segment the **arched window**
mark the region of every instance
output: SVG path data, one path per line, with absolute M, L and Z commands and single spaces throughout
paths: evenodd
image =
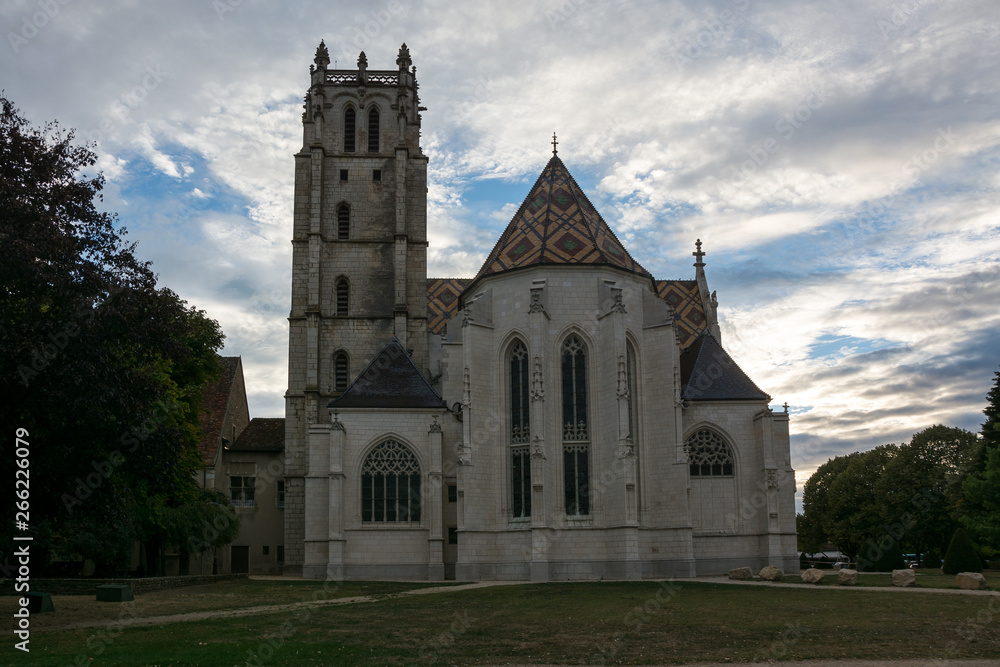
M 344 119 L 344 152 L 355 152 L 356 132 L 356 113 L 353 107 L 346 108 Z
M 531 516 L 531 480 L 529 443 L 530 439 L 529 396 L 529 360 L 527 348 L 523 342 L 518 339 L 511 349 L 509 369 L 510 406 L 511 485 L 512 518 L 526 518 Z
M 568 516 L 584 516 L 589 514 L 589 431 L 586 377 L 586 347 L 576 335 L 571 335 L 563 342 L 561 359 L 562 377 L 562 393 L 565 507 Z
M 338 351 L 334 356 L 333 364 L 334 368 L 334 391 L 343 391 L 347 389 L 348 385 L 349 370 L 348 363 L 348 357 L 345 351 Z
M 362 522 L 420 522 L 420 487 L 421 479 L 419 463 L 410 449 L 396 440 L 388 439 L 377 446 L 366 458 L 361 470 L 362 504 Z
M 701 428 L 686 439 L 684 446 L 688 456 L 691 477 L 724 476 L 734 476 L 734 464 L 731 449 L 722 437 L 713 430 L 706 428 Z
M 342 277 L 337 279 L 335 287 L 336 291 L 336 315 L 345 316 L 348 314 L 349 300 L 349 285 L 347 279 Z
M 349 238 L 350 224 L 350 209 L 346 203 L 341 203 L 337 209 L 337 238 L 340 240 L 345 240 Z
M 377 107 L 372 107 L 369 112 L 368 117 L 368 153 L 375 153 L 379 152 L 379 112 Z

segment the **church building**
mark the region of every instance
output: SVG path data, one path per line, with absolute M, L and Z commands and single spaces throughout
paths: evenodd
M 317 50 L 303 112 L 303 146 L 295 157 L 292 302 L 289 320 L 289 375 L 285 418 L 284 572 L 317 579 L 503 579 L 536 581 L 659 578 L 719 574 L 737 566 L 798 568 L 787 411 L 771 411 L 771 398 L 743 372 L 722 346 L 715 295 L 708 286 L 700 240 L 696 245 L 693 279 L 659 280 L 638 264 L 590 202 L 556 152 L 557 147 L 477 274 L 470 278 L 427 278 L 427 159 L 420 147 L 421 110 L 416 73 L 405 43 L 392 70 L 368 70 L 364 52 L 356 69 L 333 69 L 324 43 Z

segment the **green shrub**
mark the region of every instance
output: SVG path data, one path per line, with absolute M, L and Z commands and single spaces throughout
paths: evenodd
M 922 567 L 929 568 L 940 568 L 942 564 L 940 557 L 936 549 L 930 549 L 924 556 L 922 564 Z
M 959 528 L 955 532 L 947 550 L 943 563 L 942 569 L 945 574 L 957 574 L 961 572 L 982 572 L 981 562 L 972 542 L 964 528 Z
M 907 567 L 901 550 L 896 540 L 888 535 L 884 535 L 878 544 L 873 540 L 869 540 L 862 548 L 858 558 L 858 572 L 890 572 L 896 569 L 903 569 Z

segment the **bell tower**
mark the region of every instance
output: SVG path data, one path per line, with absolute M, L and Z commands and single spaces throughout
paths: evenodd
M 329 423 L 326 405 L 340 394 L 394 336 L 423 373 L 428 374 L 426 258 L 426 183 L 427 161 L 420 148 L 420 111 L 416 71 L 405 43 L 399 49 L 395 70 L 369 70 L 365 52 L 360 53 L 356 69 L 331 69 L 328 49 L 321 41 L 310 69 L 310 86 L 304 100 L 302 148 L 295 156 L 292 292 L 289 333 L 289 375 L 286 402 L 285 473 L 286 485 L 285 526 L 285 573 L 300 574 L 304 558 L 304 508 L 307 467 L 305 456 L 309 425 Z

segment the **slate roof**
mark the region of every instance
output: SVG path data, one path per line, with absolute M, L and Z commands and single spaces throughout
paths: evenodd
M 327 407 L 349 408 L 445 408 L 445 402 L 433 389 L 421 373 L 395 337 L 372 361 L 367 367 L 341 395 L 329 403 Z
M 473 281 L 470 279 L 446 278 L 439 279 L 428 279 L 427 284 L 428 316 L 428 332 L 432 334 L 443 334 L 447 321 L 458 315 L 461 292 Z
M 227 447 L 228 451 L 280 452 L 284 450 L 285 428 L 285 418 L 253 418 L 237 438 L 235 443 Z
M 647 271 L 633 259 L 587 198 L 558 156 L 553 155 L 479 271 L 476 280 L 484 276 L 540 264 L 601 264 L 615 266 L 637 274 L 649 276 Z
M 657 295 L 671 306 L 674 310 L 679 344 L 682 348 L 694 342 L 698 335 L 707 329 L 707 321 L 702 300 L 696 280 L 655 280 Z
M 199 419 L 201 437 L 198 447 L 204 464 L 210 466 L 214 464 L 230 397 L 241 357 L 219 357 L 219 361 L 222 368 L 221 376 L 207 386 L 203 394 L 202 409 Z
M 697 338 L 692 345 L 681 351 L 680 363 L 682 390 L 682 398 L 689 400 L 763 400 L 770 401 L 771 397 L 757 387 L 716 340 L 709 331 L 705 330 Z

